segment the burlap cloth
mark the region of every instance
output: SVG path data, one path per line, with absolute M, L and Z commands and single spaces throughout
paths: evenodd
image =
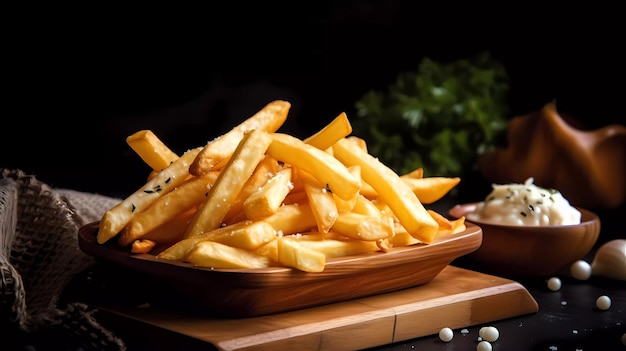
M 0 273 L 1 277 L 0 294 L 0 312 L 2 335 L 9 335 L 9 345 L 16 350 L 126 350 L 123 341 L 101 326 L 94 317 L 95 309 L 81 302 L 65 301 L 61 303 L 59 298 L 70 281 L 76 274 L 96 264 L 95 259 L 79 250 L 77 237 L 78 229 L 83 225 L 100 219 L 105 211 L 121 200 L 105 196 L 66 189 L 54 189 L 21 170 L 0 169 Z M 4 351 L 6 340 L 3 336 L 0 346 Z

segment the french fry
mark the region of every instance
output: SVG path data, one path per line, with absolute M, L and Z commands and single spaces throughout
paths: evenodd
M 171 260 L 180 260 L 184 259 L 194 245 L 202 241 L 207 241 L 224 233 L 230 234 L 253 223 L 252 221 L 243 221 L 228 226 L 222 227 L 191 237 L 182 239 L 159 253 L 156 257 Z
M 292 169 L 288 167 L 282 169 L 266 182 L 263 186 L 253 193 L 244 201 L 243 206 L 244 211 L 248 219 L 253 220 L 258 220 L 273 214 L 277 211 L 290 191 L 292 187 L 291 179 Z
M 313 135 L 304 140 L 305 143 L 312 145 L 322 150 L 329 149 L 336 141 L 349 135 L 352 131 L 352 127 L 344 111 L 322 129 Z
M 333 144 L 334 156 L 347 166 L 360 165 L 362 178 L 375 189 L 380 199 L 387 204 L 401 223 L 411 235 L 426 243 L 431 243 L 437 234 L 438 224 L 427 212 L 423 205 L 413 191 L 400 179 L 399 175 L 371 155 L 360 148 L 354 143 L 344 138 Z
M 333 194 L 327 191 L 326 187 L 313 177 L 305 172 L 299 172 L 299 173 L 304 185 L 304 190 L 309 202 L 309 204 L 316 221 L 318 231 L 325 233 L 329 231 L 338 217 L 338 210 Z
M 462 231 L 466 229 L 465 221 L 465 217 L 463 216 L 454 220 L 450 220 L 436 211 L 429 209 L 428 212 L 437 222 L 439 225 L 438 231 L 438 235 L 445 235 L 457 233 Z
M 460 183 L 460 177 L 438 177 L 410 178 L 406 177 L 402 179 L 412 190 L 423 204 L 431 204 L 441 199 Z
M 120 244 L 124 246 L 152 231 L 166 222 L 170 221 L 178 215 L 188 210 L 196 207 L 206 198 L 206 194 L 215 182 L 219 173 L 215 172 L 210 172 L 202 177 L 193 177 L 187 180 L 171 191 L 157 199 L 150 207 L 143 211 L 136 214 L 128 223 L 125 229 L 120 236 Z
M 351 212 L 356 204 L 357 198 L 360 194 L 358 191 L 352 198 L 348 199 L 343 199 L 333 193 L 332 195 L 335 201 L 338 212 Z M 360 171 L 360 166 L 357 165 L 348 167 L 349 172 L 362 184 L 361 176 Z
M 184 237 L 191 237 L 216 228 L 220 227 L 229 209 L 231 203 L 235 199 L 245 183 L 249 179 L 257 165 L 264 158 L 264 154 L 269 145 L 273 142 L 269 134 L 259 129 L 254 129 L 245 133 L 244 137 L 237 147 L 229 161 L 218 177 L 214 184 L 208 192 L 206 199 L 200 206 L 191 222 Z
M 131 253 L 148 253 L 153 249 L 156 244 L 156 242 L 151 240 L 146 240 L 142 239 L 140 240 L 135 240 L 132 244 L 131 249 Z
M 388 238 L 394 236 L 394 222 L 392 218 L 386 216 L 374 217 L 352 212 L 347 212 L 343 213 L 340 213 L 332 228 L 332 230 L 347 237 L 360 240 L 371 241 Z
M 269 103 L 256 113 L 226 133 L 208 143 L 202 150 L 198 156 L 190 166 L 189 171 L 192 175 L 201 176 L 210 171 L 219 163 L 230 157 L 237 147 L 247 131 L 254 129 L 258 129 L 270 133 L 277 131 L 282 126 L 286 119 L 291 106 L 289 102 L 280 100 L 276 100 Z
M 187 261 L 197 266 L 202 267 L 222 269 L 245 269 L 264 268 L 269 266 L 270 262 L 268 258 L 254 253 L 250 251 L 211 241 L 204 241 L 195 245 L 185 259 Z
M 378 247 L 375 241 L 369 241 L 353 239 L 345 237 L 335 232 L 331 232 L 329 233 L 309 233 L 305 235 L 294 235 L 288 236 L 299 242 L 301 246 L 309 248 L 324 254 L 327 260 L 331 258 L 354 255 L 361 254 L 361 253 L 378 251 Z
M 298 241 L 288 237 L 282 237 L 277 239 L 277 248 L 278 262 L 287 267 L 293 267 L 305 272 L 320 272 L 324 270 L 326 259 L 325 255 L 322 253 L 304 246 L 300 245 Z
M 363 196 L 364 195 L 359 194 L 355 200 L 355 203 L 352 212 L 358 213 L 372 217 L 381 217 L 382 215 L 380 209 L 370 200 Z
M 150 240 L 156 242 L 161 247 L 167 247 L 183 239 L 184 234 L 187 226 L 197 209 L 193 208 L 176 216 L 175 218 L 160 225 L 135 240 Z M 118 244 L 121 246 L 127 246 L 129 243 L 129 237 L 124 234 L 128 228 L 128 225 L 118 236 Z
M 230 208 L 225 216 L 224 221 L 225 223 L 229 224 L 241 221 L 246 219 L 245 210 L 244 212 L 243 205 L 244 201 L 253 193 L 261 187 L 282 168 L 277 161 L 271 157 L 265 156 L 258 164 L 250 178 L 246 182 L 242 189 L 237 196 L 235 200 L 231 203 Z
M 195 148 L 187 151 L 179 158 L 148 181 L 145 185 L 113 207 L 105 212 L 100 222 L 97 238 L 97 242 L 101 244 L 116 236 L 128 223 L 135 215 L 148 207 L 161 196 L 175 188 L 183 182 L 189 177 L 188 168 L 195 157 L 200 152 L 201 148 Z
M 167 167 L 179 157 L 179 156 L 168 147 L 150 130 L 141 130 L 127 137 L 126 142 L 145 163 L 155 171 L 160 171 Z
M 326 152 L 306 143 L 299 139 L 290 135 L 281 133 L 272 134 L 273 140 L 266 152 L 272 157 L 310 174 L 323 184 L 326 184 L 331 191 L 342 199 L 349 200 L 353 198 L 358 193 L 361 186 L 361 182 L 353 176 L 347 168 L 334 157 Z
M 262 219 L 262 221 L 270 224 L 277 231 L 279 236 L 309 231 L 316 226 L 316 221 L 310 206 L 307 202 L 303 204 L 294 204 L 281 206 L 276 213 Z

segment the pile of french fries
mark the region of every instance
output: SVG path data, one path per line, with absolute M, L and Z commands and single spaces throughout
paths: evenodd
M 379 251 L 383 253 L 395 247 L 430 243 L 439 236 L 466 230 L 464 217 L 453 220 L 423 206 L 441 199 L 460 182 L 460 178 L 424 177 L 421 168 L 407 174 L 399 175 L 368 153 L 365 140 L 351 135 L 352 129 L 346 114 L 342 113 L 315 134 L 303 140 L 278 131 L 287 118 L 291 103 L 278 100 L 270 103 L 228 132 L 202 146 L 190 149 L 179 156 L 170 149 L 150 130 L 142 130 L 129 136 L 126 142 L 152 170 L 146 184 L 104 214 L 99 224 L 97 240 L 101 245 L 116 237 L 119 245 L 130 248 L 133 253 L 155 253 L 158 258 L 188 262 L 197 266 L 224 269 L 249 269 L 276 266 L 290 267 L 306 272 L 322 272 L 329 258 Z

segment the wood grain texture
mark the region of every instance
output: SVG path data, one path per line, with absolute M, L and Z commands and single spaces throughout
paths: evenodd
M 388 293 L 300 310 L 257 317 L 243 318 L 221 318 L 200 313 L 194 314 L 161 308 L 133 308 L 110 306 L 100 306 L 101 311 L 123 320 L 131 319 L 149 328 L 166 330 L 203 341 L 220 350 L 318 350 L 337 350 L 360 349 L 392 343 L 437 333 L 443 326 L 455 329 L 492 322 L 498 320 L 538 312 L 538 304 L 522 285 L 512 280 L 447 265 L 430 283 Z
M 197 267 L 187 263 L 156 258 L 153 254 L 130 254 L 127 249 L 113 244 L 104 245 L 96 243 L 97 223 L 83 227 L 79 232 L 79 245 L 83 251 L 96 257 L 114 262 L 135 270 L 147 273 L 172 285 L 177 285 L 180 293 L 195 306 L 226 317 L 250 317 L 311 307 L 394 291 L 429 283 L 443 269 L 455 259 L 476 250 L 482 243 L 482 231 L 477 225 L 469 224 L 464 232 L 439 237 L 431 243 L 394 248 L 387 252 L 375 252 L 329 259 L 323 272 L 309 273 L 290 268 L 276 267 L 257 269 L 213 269 Z

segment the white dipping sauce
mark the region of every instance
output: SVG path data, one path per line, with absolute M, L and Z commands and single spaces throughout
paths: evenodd
M 544 189 L 533 184 L 534 178 L 528 178 L 524 184 L 492 184 L 493 191 L 482 202 L 478 203 L 476 209 L 472 212 L 467 214 L 466 218 L 471 221 L 493 222 L 499 224 L 533 226 L 553 226 L 579 224 L 581 220 L 581 213 L 566 200 L 559 191 L 552 189 Z

